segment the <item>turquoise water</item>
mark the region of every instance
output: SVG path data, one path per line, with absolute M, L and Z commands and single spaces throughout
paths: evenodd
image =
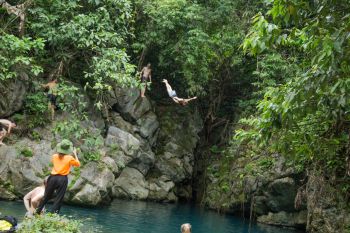
M 249 226 L 248 222 L 236 217 L 229 215 L 220 215 L 215 212 L 184 204 L 164 204 L 134 201 L 115 200 L 110 206 L 101 208 L 87 208 L 71 206 L 63 206 L 60 213 L 78 219 L 83 219 L 85 229 L 96 229 L 97 232 L 110 233 L 179 233 L 181 224 L 188 222 L 192 224 L 192 233 L 242 233 L 249 232 Z M 25 208 L 21 202 L 14 202 L 0 201 L 0 213 L 3 215 L 11 215 L 17 217 L 20 221 L 25 213 Z M 296 233 L 297 231 L 269 226 L 253 224 L 250 232 L 255 233 Z

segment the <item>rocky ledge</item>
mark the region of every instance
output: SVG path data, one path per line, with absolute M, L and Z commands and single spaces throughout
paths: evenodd
M 109 122 L 107 127 L 103 119 L 97 115 L 91 115 L 89 120 L 81 124 L 92 131 L 102 128 L 108 127 L 107 135 L 103 139 L 103 145 L 99 152 L 101 156 L 100 160 L 87 162 L 79 169 L 75 169 L 69 176 L 69 187 L 65 198 L 66 202 L 82 205 L 94 206 L 108 203 L 114 198 L 120 198 L 157 201 L 162 202 L 175 202 L 181 199 L 187 200 L 191 198 L 192 191 L 191 186 L 194 157 L 193 152 L 199 139 L 198 133 L 201 129 L 201 121 L 197 113 L 189 108 L 180 107 L 173 104 L 155 107 L 147 98 L 140 98 L 137 90 L 124 90 L 117 88 L 111 93 L 110 104 L 113 110 L 109 112 Z M 41 139 L 32 140 L 28 138 L 21 138 L 12 144 L 0 147 L 0 198 L 10 200 L 20 198 L 40 183 L 50 173 L 50 159 L 59 138 L 50 131 L 55 122 L 51 124 L 35 130 Z M 67 116 L 59 116 L 59 120 L 65 120 Z

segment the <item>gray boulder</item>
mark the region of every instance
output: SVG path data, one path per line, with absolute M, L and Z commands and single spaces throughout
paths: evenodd
M 277 213 L 273 213 L 269 212 L 268 215 L 263 215 L 258 217 L 257 220 L 260 223 L 279 226 L 288 227 L 301 228 L 305 228 L 307 216 L 307 212 L 306 210 L 298 212 L 290 213 L 283 211 Z
M 25 98 L 26 92 L 26 85 L 24 81 L 20 79 L 17 78 L 9 80 L 3 81 L 0 82 L 0 118 L 6 117 L 11 115 L 22 108 L 23 102 Z M 27 75 L 23 74 L 21 75 L 27 77 Z
M 136 199 L 143 200 L 147 199 L 147 198 L 149 194 L 148 183 L 145 179 L 142 173 L 137 170 L 137 169 L 126 167 L 115 181 L 112 191 L 113 196 L 119 198 Z

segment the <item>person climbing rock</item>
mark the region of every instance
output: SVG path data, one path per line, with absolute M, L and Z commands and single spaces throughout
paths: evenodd
M 32 217 L 35 212 L 36 209 L 43 198 L 44 197 L 45 189 L 47 183 L 47 179 L 44 179 L 43 184 L 40 186 L 35 188 L 23 197 L 24 204 L 27 210 L 26 217 Z
M 67 176 L 68 176 L 70 172 L 71 166 L 80 167 L 80 162 L 78 158 L 76 148 L 73 148 L 73 145 L 71 141 L 64 139 L 58 144 L 56 149 L 57 153 L 52 156 L 52 161 L 53 167 L 50 175 L 47 181 L 47 185 L 45 190 L 45 194 L 36 211 L 37 215 L 41 213 L 43 208 L 52 197 L 56 190 L 56 196 L 52 207 L 49 212 L 54 213 L 59 213 L 65 193 L 67 188 L 68 180 Z M 70 155 L 73 154 L 74 156 Z
M 8 135 L 11 133 L 12 128 L 15 128 L 16 126 L 16 124 L 8 120 L 4 119 L 0 119 L 0 146 L 2 145 L 6 145 L 3 143 L 3 139 Z M 7 131 L 6 129 L 5 127 L 7 127 Z
M 55 79 L 45 84 L 43 84 L 42 87 L 46 88 L 44 89 L 49 89 L 48 92 L 47 97 L 49 100 L 49 102 L 48 107 L 51 113 L 51 119 L 53 122 L 55 115 L 55 109 L 56 111 L 59 107 L 57 103 L 57 93 L 58 81 L 59 80 Z
M 141 84 L 144 85 L 141 88 L 141 92 L 140 94 L 142 98 L 145 97 L 145 93 L 147 86 L 148 79 L 151 83 L 152 82 L 151 77 L 151 64 L 149 63 L 148 62 L 147 66 L 143 67 L 143 68 L 140 73 Z
M 187 105 L 189 102 L 195 99 L 197 99 L 197 97 L 194 97 L 186 99 L 177 97 L 176 91 L 172 89 L 172 88 L 166 79 L 162 79 L 164 80 L 161 82 L 165 83 L 166 87 L 169 97 L 173 99 L 173 101 L 183 106 Z
M 188 223 L 184 223 L 186 224 L 182 224 L 181 227 L 181 233 L 191 233 L 192 232 L 191 229 L 191 225 Z

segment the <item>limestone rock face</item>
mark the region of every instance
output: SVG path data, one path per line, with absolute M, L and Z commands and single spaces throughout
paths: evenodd
M 111 200 L 110 192 L 114 181 L 114 176 L 112 171 L 108 167 L 101 165 L 100 166 L 95 162 L 91 162 L 86 164 L 81 172 L 80 177 L 76 184 L 70 189 L 70 192 L 67 196 L 69 197 L 69 201 L 73 203 L 80 204 L 95 206 L 101 204 L 105 204 L 110 202 Z
M 174 202 L 180 199 L 190 199 L 192 191 L 191 186 L 193 171 L 194 157 L 193 153 L 199 139 L 198 134 L 202 127 L 199 115 L 189 107 L 183 107 L 175 105 L 165 106 L 156 106 L 147 98 L 140 98 L 138 89 L 122 89 L 116 87 L 110 96 L 109 101 L 112 108 L 108 114 L 108 120 L 104 119 L 101 113 L 94 113 L 93 108 L 89 113 L 89 119 L 81 122 L 81 126 L 89 132 L 96 134 L 101 130 L 107 129 L 102 145 L 98 151 L 101 157 L 99 161 L 83 161 L 83 156 L 79 155 L 83 163 L 80 168 L 74 168 L 68 177 L 69 183 L 65 198 L 66 202 L 83 205 L 91 206 L 107 204 L 114 198 L 122 198 L 157 201 L 162 202 Z M 51 130 L 52 126 L 48 124 L 45 128 L 34 129 L 43 139 L 39 141 L 33 141 L 28 138 L 22 138 L 16 141 L 13 145 L 0 147 L 0 159 L 5 162 L 0 164 L 0 198 L 9 199 L 20 198 L 42 182 L 44 177 L 49 175 L 51 170 L 50 161 L 56 145 L 62 138 L 58 135 L 53 135 Z M 63 121 L 69 119 L 69 114 L 62 113 L 56 116 L 57 121 Z M 75 142 L 85 152 L 90 149 L 82 142 Z M 25 148 L 29 154 L 26 158 L 21 151 Z
M 136 199 L 144 200 L 147 199 L 149 192 L 148 187 L 148 183 L 145 179 L 142 173 L 140 172 L 136 169 L 127 167 L 123 170 L 121 174 L 116 180 L 113 187 L 113 196 L 121 198 Z
M 294 204 L 297 194 L 298 188 L 302 186 L 301 179 L 302 174 L 298 174 L 296 171 L 292 170 L 286 166 L 284 158 L 278 155 L 272 155 L 274 160 L 273 165 L 257 176 L 247 176 L 242 179 L 236 174 L 244 174 L 245 165 L 249 163 L 249 158 L 238 158 L 231 171 L 232 178 L 228 183 L 232 186 L 225 192 L 220 188 L 219 181 L 216 177 L 210 177 L 211 182 L 208 187 L 207 192 L 207 196 L 205 200 L 207 206 L 211 208 L 220 208 L 225 205 L 228 206 L 224 210 L 229 212 L 240 213 L 242 204 L 243 204 L 249 214 L 249 209 L 253 207 L 252 211 L 257 217 L 259 222 L 272 225 L 276 225 L 290 227 L 305 228 L 306 224 L 306 205 L 301 205 L 300 209 L 296 209 Z M 214 165 L 212 169 L 217 169 Z
M 22 107 L 26 92 L 26 86 L 25 82 L 21 80 L 16 78 L 16 79 L 5 81 L 1 81 L 0 84 L 0 118 L 6 117 L 21 109 Z M 22 76 L 27 76 L 24 74 L 22 74 Z
M 326 180 L 326 179 L 318 174 L 314 174 L 311 172 L 309 180 L 307 187 L 307 206 L 308 210 L 307 223 L 307 232 L 318 232 L 322 233 L 339 232 L 345 233 L 349 232 L 350 228 L 350 209 L 348 199 L 346 195 L 330 185 Z

